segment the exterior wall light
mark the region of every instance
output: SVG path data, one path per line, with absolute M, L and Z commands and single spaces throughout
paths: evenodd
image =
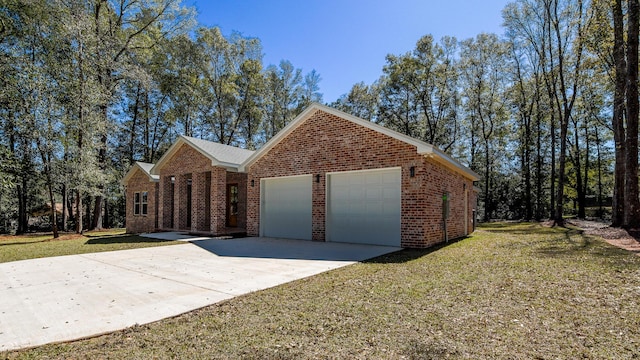
M 410 177 L 415 177 L 415 166 L 411 166 L 410 169 Z
M 251 181 L 251 187 L 254 187 L 255 185 L 255 181 L 253 178 Z
M 320 183 L 320 179 L 321 175 L 319 174 L 317 174 L 316 177 L 316 183 Z

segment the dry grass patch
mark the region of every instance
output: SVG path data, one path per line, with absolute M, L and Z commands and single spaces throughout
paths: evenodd
M 180 242 L 146 238 L 125 233 L 125 229 L 111 229 L 107 230 L 86 232 L 82 235 L 69 233 L 64 233 L 55 240 L 51 234 L 34 234 L 15 236 L 0 236 L 0 263 L 14 261 L 47 257 L 130 249 L 175 244 Z
M 449 245 L 425 251 L 407 250 L 237 298 L 174 318 L 86 340 L 2 354 L 9 358 L 180 358 L 203 359 L 249 358 L 262 359 L 336 358 L 475 359 L 576 359 L 621 359 L 638 357 L 640 350 L 640 258 L 573 229 L 544 228 L 536 224 L 494 224 L 481 228 L 471 237 Z

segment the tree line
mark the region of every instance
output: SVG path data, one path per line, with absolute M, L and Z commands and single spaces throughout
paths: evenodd
M 411 52 L 400 55 L 388 55 L 381 78 L 372 84 L 359 83 L 332 105 L 346 111 L 431 143 L 452 154 L 480 175 L 480 214 L 485 221 L 493 219 L 552 219 L 561 226 L 566 215 L 605 218 L 615 226 L 638 227 L 638 89 L 638 0 L 516 0 L 503 9 L 504 35 L 483 34 L 461 41 L 447 36 L 437 41 L 430 35 L 422 37 Z
M 303 71 L 284 59 L 278 65 L 263 65 L 260 40 L 235 33 L 224 35 L 219 28 L 196 24 L 193 10 L 177 0 L 49 0 L 29 1 L 0 0 L 0 227 L 0 231 L 27 232 L 29 214 L 44 204 L 61 204 L 60 210 L 49 209 L 54 234 L 59 226 L 78 230 L 123 225 L 125 198 L 119 181 L 134 161 L 156 162 L 180 133 L 249 149 L 258 149 L 311 102 L 322 102 L 319 73 Z M 331 106 L 433 144 L 462 161 L 481 176 L 479 210 L 482 219 L 552 219 L 561 226 L 566 215 L 606 218 L 616 226 L 637 227 L 640 220 L 638 197 L 638 0 L 515 0 L 503 9 L 504 34 L 482 34 L 462 41 L 449 36 L 438 40 L 427 34 L 418 40 L 414 49 L 404 54 L 388 55 L 379 80 L 371 84 L 357 83 Z
M 244 37 L 237 33 L 224 36 L 218 27 L 207 27 L 196 24 L 194 11 L 177 0 L 49 0 L 27 1 L 0 0 L 0 183 L 0 230 L 6 231 L 13 226 L 19 234 L 29 230 L 29 214 L 47 204 L 61 204 L 57 210 L 50 205 L 50 223 L 56 237 L 59 224 L 65 231 L 72 227 L 78 232 L 110 226 L 122 226 L 124 219 L 124 193 L 118 182 L 134 161 L 155 162 L 180 134 L 199 137 L 226 144 L 255 149 L 276 133 L 307 104 L 323 100 L 319 90 L 320 75 L 313 71 L 305 74 L 288 61 L 263 67 L 260 39 Z

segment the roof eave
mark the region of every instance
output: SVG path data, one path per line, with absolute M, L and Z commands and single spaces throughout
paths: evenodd
M 422 150 L 418 149 L 418 153 L 426 156 L 432 158 L 445 166 L 457 172 L 472 181 L 476 181 L 480 180 L 480 176 L 476 173 L 470 169 L 464 166 L 457 161 L 441 150 L 434 146 L 429 146 Z
M 131 168 L 125 175 L 120 182 L 121 185 L 126 186 L 128 182 L 135 172 L 136 171 L 138 170 L 145 174 L 149 179 L 149 182 L 159 182 L 159 178 L 154 175 L 149 173 L 136 162 L 135 162 L 133 166 Z
M 270 140 L 260 149 L 256 151 L 239 166 L 238 170 L 242 172 L 247 172 L 247 168 L 249 167 L 296 128 L 311 114 L 318 110 L 343 118 L 355 123 L 396 139 L 405 143 L 415 146 L 418 154 L 436 157 L 439 161 L 449 168 L 474 181 L 479 180 L 479 175 L 467 168 L 433 145 L 426 143 L 380 125 L 330 107 L 318 103 L 314 103 L 309 106 Z

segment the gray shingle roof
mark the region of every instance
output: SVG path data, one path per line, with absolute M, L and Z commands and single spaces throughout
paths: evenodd
M 152 167 L 153 169 L 154 164 L 137 161 L 137 165 L 149 176 L 154 179 L 159 179 L 159 175 L 152 175 L 151 172 Z
M 154 164 L 136 161 L 134 164 L 125 175 L 121 181 L 121 184 L 126 186 L 128 182 L 135 172 L 139 169 L 143 172 L 149 177 L 150 181 L 159 181 L 159 175 L 155 175 L 150 172 L 154 165 Z
M 183 139 L 201 151 L 220 162 L 238 165 L 245 161 L 249 157 L 253 154 L 254 151 L 239 148 L 214 142 L 204 140 L 186 136 L 182 136 Z

